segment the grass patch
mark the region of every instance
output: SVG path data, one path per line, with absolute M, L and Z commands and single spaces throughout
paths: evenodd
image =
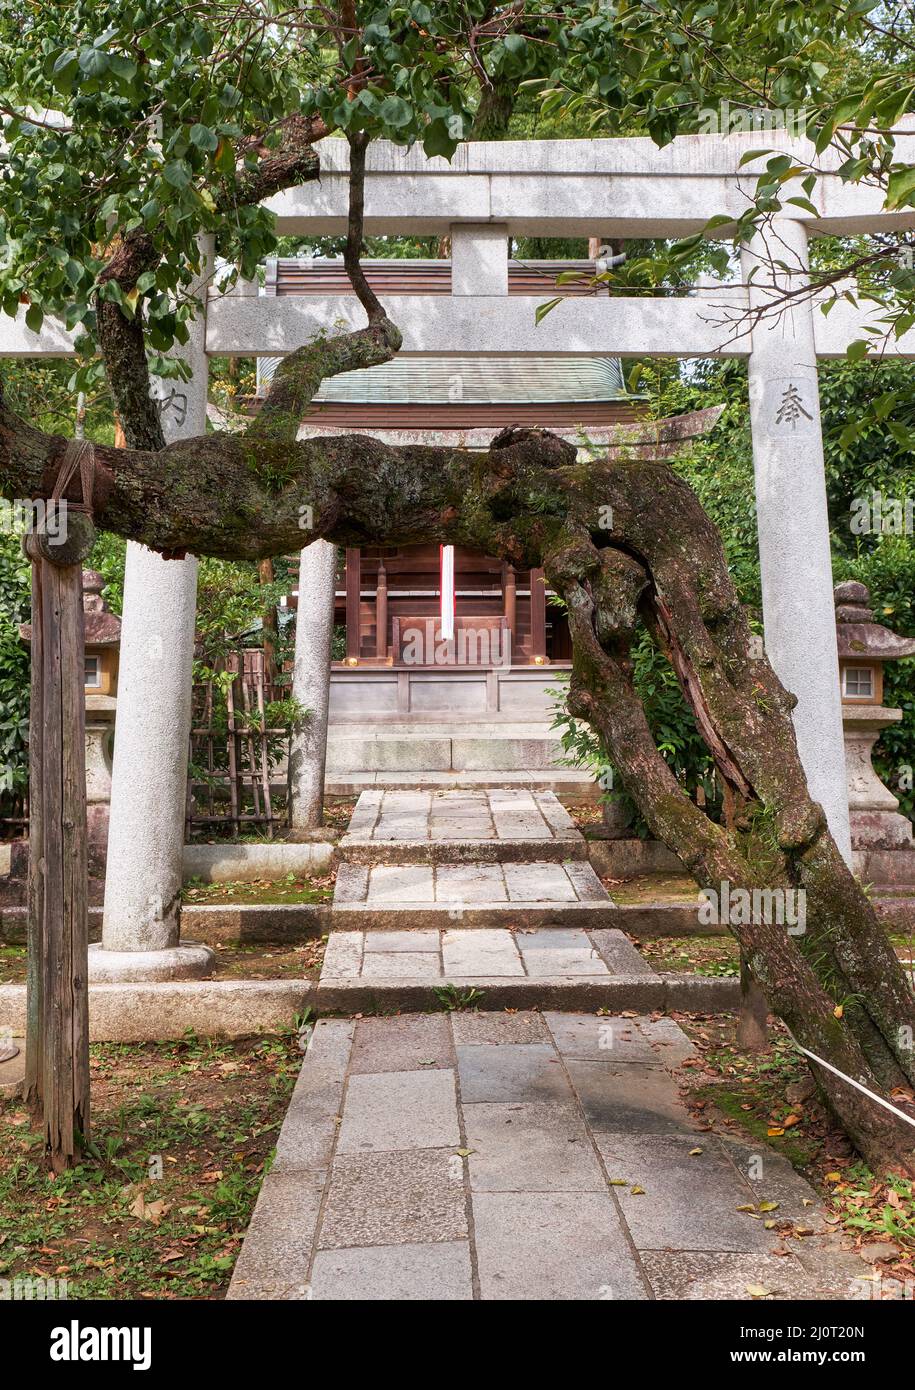
M 348 826 L 357 802 L 357 798 L 352 798 L 341 798 L 325 803 L 323 810 L 323 823 L 325 827 L 343 832 Z
M 684 972 L 714 977 L 734 977 L 739 975 L 739 951 L 736 941 L 732 937 L 714 936 L 688 936 L 645 940 L 639 943 L 639 950 L 653 968 L 662 973 Z
M 290 873 L 279 879 L 242 880 L 213 883 L 198 879 L 190 879 L 182 890 L 182 901 L 188 905 L 215 905 L 323 904 L 330 901 L 334 892 L 335 872 L 322 876 L 314 876 Z
M 319 977 L 327 940 L 327 935 L 294 944 L 218 944 L 217 949 L 217 962 L 214 979 L 243 979 L 264 980 L 291 978 L 315 980 Z
M 27 956 L 27 949 L 25 945 L 7 945 L 0 947 L 0 984 L 21 983 L 26 980 Z
M 578 829 L 582 831 L 601 825 L 603 820 L 603 810 L 601 800 L 597 799 L 581 803 L 565 804 L 565 808 Z
M 613 901 L 620 905 L 639 905 L 663 902 L 696 906 L 699 900 L 699 888 L 694 879 L 686 874 L 645 874 L 622 880 L 604 877 L 602 881 Z
M 95 1044 L 91 1050 L 93 1149 L 78 1167 L 56 1178 L 44 1168 L 41 1138 L 20 1101 L 0 1103 L 0 1277 L 67 1278 L 70 1297 L 97 1299 L 213 1299 L 224 1294 L 302 1060 L 296 1033 L 291 1030 L 276 1037 L 225 1042 L 203 1041 L 189 1035 L 181 1041 L 142 1045 Z

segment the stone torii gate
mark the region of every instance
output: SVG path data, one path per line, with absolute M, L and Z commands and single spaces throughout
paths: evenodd
M 909 230 L 915 223 L 912 209 L 886 213 L 880 189 L 842 182 L 836 156 L 779 132 L 681 137 L 660 151 L 650 139 L 479 142 L 460 146 L 450 162 L 381 142 L 369 147 L 365 193 L 365 233 L 451 236 L 451 297 L 390 296 L 384 307 L 403 334 L 404 355 L 722 357 L 748 359 L 766 652 L 783 684 L 798 697 L 795 719 L 799 750 L 813 796 L 823 804 L 831 830 L 847 861 L 851 855 L 817 371 L 817 360 L 842 358 L 849 343 L 866 335 L 868 305 L 838 301 L 826 318 L 810 296 L 768 315 L 765 306 L 807 282 L 809 237 Z M 178 946 L 178 917 L 196 579 L 195 561 L 167 562 L 132 545 L 128 560 L 103 943 L 92 955 L 95 979 L 174 979 L 206 973 L 211 966 L 206 949 Z M 534 312 L 545 296 L 508 296 L 508 237 L 678 238 L 700 232 L 714 213 L 737 217 L 745 211 L 766 157 L 741 165 L 741 158 L 764 143 L 822 174 L 811 196 L 817 213 L 788 204 L 741 252 L 741 282 L 702 287 L 689 297 L 580 297 L 560 303 L 539 327 Z M 169 438 L 200 434 L 205 426 L 208 355 L 283 355 L 319 333 L 362 326 L 362 312 L 354 296 L 264 298 L 250 282 L 225 295 L 205 294 L 188 349 L 191 383 L 166 389 L 163 413 Z M 347 228 L 349 146 L 343 139 L 320 143 L 321 181 L 282 193 L 268 203 L 280 234 L 339 235 Z M 74 343 L 62 326 L 48 322 L 36 336 L 20 317 L 0 323 L 0 356 L 69 355 Z M 915 330 L 879 346 L 886 356 L 915 359 Z M 325 602 L 329 546 L 321 563 L 314 553 L 304 567 Z M 915 164 L 915 132 L 897 134 L 897 157 Z

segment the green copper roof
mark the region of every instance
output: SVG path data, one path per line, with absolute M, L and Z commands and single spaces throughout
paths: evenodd
M 511 404 L 553 402 L 598 402 L 622 399 L 627 396 L 619 360 L 610 358 L 543 358 L 526 356 L 515 358 L 426 357 L 401 358 L 370 368 L 347 372 L 324 382 L 315 400 L 324 403 L 427 405 L 432 404 Z M 277 359 L 260 359 L 259 379 L 265 382 L 271 378 Z

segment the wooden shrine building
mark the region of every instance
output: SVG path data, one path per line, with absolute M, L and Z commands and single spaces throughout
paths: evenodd
M 397 717 L 452 711 L 523 716 L 549 707 L 544 693 L 557 679 L 542 668 L 569 667 L 571 648 L 565 616 L 547 591 L 542 570 L 522 571 L 459 546 L 453 553 L 453 638 L 443 639 L 442 557 L 437 543 L 394 548 L 347 549 L 340 565 L 335 620 L 345 631 L 345 645 L 332 675 L 332 709 L 339 718 L 373 713 Z M 611 358 L 489 357 L 399 357 L 388 363 L 325 380 L 302 427 L 302 437 L 346 431 L 370 434 L 397 444 L 433 442 L 471 448 L 486 447 L 494 434 L 511 423 L 548 427 L 570 439 L 599 446 L 615 426 L 634 421 L 644 413 L 644 402 L 626 391 L 620 363 Z M 509 262 L 508 294 L 593 294 L 594 262 Z M 364 261 L 369 281 L 378 294 L 449 294 L 451 266 L 448 260 Z M 349 285 L 341 261 L 316 258 L 268 261 L 266 295 L 345 293 Z M 258 358 L 258 396 L 266 394 L 278 359 Z M 556 285 L 560 273 L 580 270 L 582 281 Z
M 457 708 L 493 713 L 502 706 L 497 684 L 547 666 L 567 666 L 572 655 L 565 617 L 546 590 L 542 570 L 521 570 L 459 546 L 453 556 L 453 641 L 442 639 L 441 557 L 437 543 L 396 548 L 346 549 L 338 582 L 336 622 L 345 629 L 345 651 L 335 665 L 334 704 L 341 713 L 341 675 L 353 696 L 353 709 L 403 714 Z M 640 418 L 645 404 L 627 393 L 619 361 L 602 357 L 398 357 L 393 362 L 325 380 L 303 425 L 302 435 L 337 434 L 344 430 L 374 435 L 393 443 L 449 443 L 483 449 L 495 433 L 510 424 L 541 425 L 577 441 L 599 445 L 613 427 Z M 362 263 L 377 295 L 450 295 L 451 265 L 448 260 L 375 260 Z M 596 293 L 589 284 L 596 270 L 592 261 L 509 261 L 509 295 Z M 350 288 L 341 260 L 314 259 L 269 260 L 266 295 L 330 295 Z M 382 689 L 370 674 L 400 670 L 427 675 L 413 690 L 388 678 L 389 700 L 366 699 L 370 686 L 379 697 Z M 278 359 L 260 358 L 257 391 L 266 393 Z M 581 271 L 581 282 L 557 285 L 562 271 Z M 430 673 L 442 676 L 441 704 L 430 689 Z M 464 672 L 462 700 L 453 677 Z M 499 671 L 499 682 L 482 680 L 487 671 Z

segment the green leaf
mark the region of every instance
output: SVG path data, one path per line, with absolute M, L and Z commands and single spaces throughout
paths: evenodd
M 795 196 L 785 199 L 787 203 L 797 206 L 809 212 L 815 217 L 819 217 L 819 211 L 815 206 L 807 197 Z
M 184 189 L 188 187 L 191 181 L 191 175 L 189 167 L 185 161 L 177 159 L 171 161 L 164 166 L 163 174 L 167 182 L 177 189 Z
M 63 50 L 58 56 L 52 68 L 52 74 L 57 75 L 66 69 L 79 63 L 79 54 L 74 50 Z
M 401 129 L 410 123 L 413 117 L 413 111 L 410 105 L 401 97 L 391 94 L 382 102 L 378 112 L 378 117 L 383 124 L 394 129 Z
M 562 297 L 556 297 L 539 305 L 538 305 L 535 311 L 535 323 L 539 325 L 542 321 L 558 304 L 562 302 Z
M 83 50 L 79 57 L 79 68 L 87 78 L 98 78 L 105 74 L 109 67 L 109 58 L 106 50 L 96 47 Z
M 889 177 L 885 205 L 886 209 L 892 209 L 911 201 L 912 196 L 915 192 L 915 167 L 906 167 L 892 172 Z
M 195 123 L 190 130 L 190 140 L 195 147 L 210 152 L 215 151 L 219 143 L 217 134 L 208 127 L 200 123 Z
M 526 52 L 527 48 L 527 40 L 523 35 L 515 33 L 511 33 L 506 35 L 503 41 L 503 45 L 506 51 L 511 55 L 517 57 L 523 56 Z

